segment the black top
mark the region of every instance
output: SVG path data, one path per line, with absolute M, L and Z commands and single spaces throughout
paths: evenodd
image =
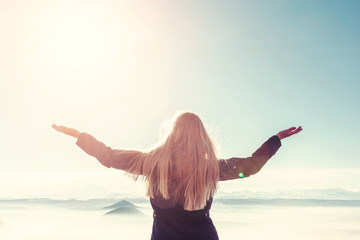
M 212 203 L 212 199 L 208 200 L 204 209 L 193 211 L 187 211 L 183 209 L 183 206 L 179 205 L 166 209 L 162 209 L 156 206 L 154 199 L 151 198 L 150 200 L 153 210 L 154 210 L 153 217 L 154 218 L 152 230 L 151 240 L 188 240 L 192 239 L 201 240 L 219 240 L 218 235 L 213 223 L 210 217 L 209 212 Z
M 154 219 L 151 240 L 214 240 L 219 239 L 217 232 L 210 217 L 209 211 L 212 203 L 212 198 L 208 200 L 204 209 L 193 211 L 185 211 L 181 205 L 173 205 L 171 199 L 165 199 L 160 196 L 155 196 L 155 198 L 150 198 L 150 202 L 154 212 L 153 217 Z M 219 159 L 219 169 L 220 181 L 224 181 L 244 177 L 248 177 L 258 172 L 265 164 L 277 151 L 281 145 L 280 140 L 275 134 L 264 143 L 253 153 L 251 157 L 243 158 Z M 112 149 L 96 139 L 92 136 L 86 133 L 81 133 L 76 143 L 81 148 L 90 155 L 96 157 L 101 164 L 109 168 L 113 168 L 120 169 L 132 174 L 141 174 L 142 172 L 134 172 L 134 165 L 141 166 L 143 154 L 139 151 L 135 151 Z

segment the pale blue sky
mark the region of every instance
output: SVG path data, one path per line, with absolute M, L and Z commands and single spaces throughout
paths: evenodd
M 1 173 L 17 175 L 42 172 L 95 171 L 100 168 L 99 163 L 92 161 L 75 146 L 74 140 L 51 129 L 52 123 L 73 127 L 91 134 L 111 147 L 144 149 L 157 142 L 161 122 L 177 110 L 195 111 L 210 126 L 220 150 L 219 157 L 248 156 L 269 137 L 286 128 L 293 126 L 303 126 L 304 131 L 296 136 L 284 140 L 282 148 L 266 166 L 267 170 L 290 169 L 315 170 L 360 169 L 358 150 L 360 129 L 359 91 L 360 59 L 360 3 L 356 1 L 121 1 L 31 1 L 2 1 L 0 9 L 0 64 L 1 154 Z M 353 180 L 360 174 L 357 170 L 349 179 L 348 185 L 344 179 L 342 187 L 355 186 Z

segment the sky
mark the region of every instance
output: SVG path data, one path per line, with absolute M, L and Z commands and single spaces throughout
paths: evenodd
M 222 184 L 223 189 L 250 189 L 259 191 L 277 188 L 340 188 L 360 192 L 360 161 L 358 151 L 360 128 L 359 92 L 360 58 L 360 3 L 356 1 L 199 1 L 164 1 L 26 0 L 0 0 L 0 110 L 1 114 L 0 163 L 0 197 L 63 196 L 75 189 L 100 189 L 112 192 L 141 192 L 143 187 L 124 176 L 119 170 L 107 169 L 76 146 L 75 139 L 51 129 L 52 124 L 65 125 L 91 134 L 99 140 L 114 148 L 146 150 L 158 143 L 161 133 L 173 114 L 179 111 L 189 111 L 197 113 L 206 125 L 216 144 L 219 158 L 249 157 L 263 142 L 280 131 L 293 126 L 302 126 L 304 130 L 298 134 L 283 140 L 281 148 L 259 173 L 249 178 Z

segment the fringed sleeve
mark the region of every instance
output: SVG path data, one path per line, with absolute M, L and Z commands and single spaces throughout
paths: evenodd
M 245 177 L 249 177 L 251 175 L 256 174 L 277 151 L 281 147 L 281 142 L 279 138 L 275 135 L 270 138 L 264 143 L 253 153 L 251 157 L 244 158 L 240 158 L 220 159 L 219 161 L 220 181 L 224 181 L 228 180 L 241 178 Z
M 76 144 L 83 150 L 88 154 L 94 157 L 103 165 L 108 168 L 113 168 L 117 169 L 124 170 L 136 180 L 138 176 L 143 174 L 143 165 L 145 154 L 141 152 L 132 150 L 127 150 L 113 149 L 107 146 L 103 143 L 99 141 L 89 134 L 85 133 L 81 133 L 78 138 Z

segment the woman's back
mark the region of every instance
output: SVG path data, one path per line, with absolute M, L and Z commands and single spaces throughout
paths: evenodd
M 219 177 L 219 168 L 218 161 L 213 144 L 199 117 L 195 114 L 186 112 L 177 117 L 170 133 L 162 144 L 147 154 L 144 163 L 144 174 L 147 184 L 147 195 L 153 199 L 157 195 L 162 196 L 168 200 L 172 190 L 172 199 L 183 205 L 186 210 L 190 211 L 203 209 L 207 201 L 212 197 L 216 190 Z

